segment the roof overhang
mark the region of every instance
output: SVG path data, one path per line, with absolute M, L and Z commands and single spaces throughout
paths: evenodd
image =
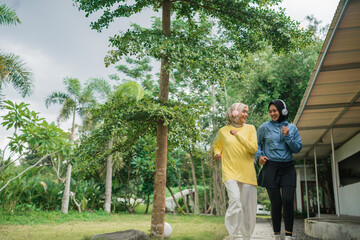
M 300 153 L 294 155 L 294 159 L 314 159 L 314 147 L 316 147 L 317 158 L 329 157 L 331 150 L 331 131 L 332 131 L 335 148 L 339 147 L 359 132 L 360 132 L 360 0 L 341 0 L 338 6 L 325 40 L 317 61 L 295 118 L 294 123 L 298 128 L 303 141 L 303 148 Z

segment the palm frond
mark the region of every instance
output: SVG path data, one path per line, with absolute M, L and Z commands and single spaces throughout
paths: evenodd
M 0 25 L 15 25 L 21 22 L 16 13 L 14 10 L 4 4 L 0 4 Z
M 60 113 L 58 119 L 59 122 L 68 120 L 73 113 L 74 108 L 76 108 L 76 102 L 74 102 L 74 100 L 70 98 L 68 98 L 62 103 L 63 105 L 60 111 Z
M 46 98 L 45 103 L 45 104 L 47 108 L 52 104 L 62 104 L 66 101 L 65 100 L 70 98 L 71 97 L 67 94 L 59 91 L 58 92 L 54 92 Z
M 18 56 L 14 54 L 10 53 L 5 53 L 0 50 L 0 88 L 2 88 L 2 85 L 7 82 L 7 83 L 12 84 L 15 89 L 22 95 L 22 97 L 28 96 L 32 93 L 33 89 L 33 76 L 29 68 L 26 67 L 22 59 Z
M 91 91 L 100 95 L 100 98 L 105 99 L 109 96 L 112 90 L 112 88 L 110 84 L 104 79 L 100 78 L 90 78 L 85 84 L 85 89 L 89 89 L 93 90 Z
M 64 78 L 64 81 L 63 81 L 66 87 L 67 92 L 76 97 L 78 97 L 81 93 L 81 89 L 82 89 L 80 81 L 77 78 L 68 77 Z

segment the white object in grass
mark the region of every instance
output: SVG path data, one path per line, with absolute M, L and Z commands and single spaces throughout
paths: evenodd
M 166 222 L 164 222 L 164 236 L 165 238 L 169 238 L 171 236 L 172 232 L 172 228 L 170 224 Z

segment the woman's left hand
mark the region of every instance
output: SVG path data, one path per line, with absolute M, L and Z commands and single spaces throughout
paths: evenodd
M 283 126 L 282 129 L 282 133 L 286 136 L 290 135 L 289 134 L 289 129 L 285 126 Z
M 232 135 L 236 135 L 237 133 L 237 131 L 235 130 L 230 130 L 230 132 Z

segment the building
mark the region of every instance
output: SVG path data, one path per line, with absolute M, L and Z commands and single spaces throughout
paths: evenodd
M 299 130 L 303 143 L 303 149 L 293 157 L 304 161 L 304 168 L 302 176 L 306 178 L 306 170 L 310 166 L 314 166 L 312 170 L 314 174 L 312 177 L 315 182 L 316 196 L 315 211 L 317 217 L 312 218 L 308 217 L 305 221 L 305 234 L 322 239 L 360 239 L 360 115 L 360 0 L 340 0 L 339 4 L 333 19 L 321 51 L 294 121 Z M 331 166 L 331 170 L 327 177 L 331 176 L 332 182 L 328 192 L 332 192 L 334 201 L 332 203 L 334 211 L 324 214 L 321 210 L 321 205 L 325 210 L 326 200 L 321 199 L 320 185 L 325 184 L 319 181 L 319 166 L 328 162 Z M 305 194 L 307 209 L 309 217 L 309 194 Z M 301 200 L 302 194 L 297 192 L 297 201 Z M 306 186 L 309 181 L 305 180 Z

